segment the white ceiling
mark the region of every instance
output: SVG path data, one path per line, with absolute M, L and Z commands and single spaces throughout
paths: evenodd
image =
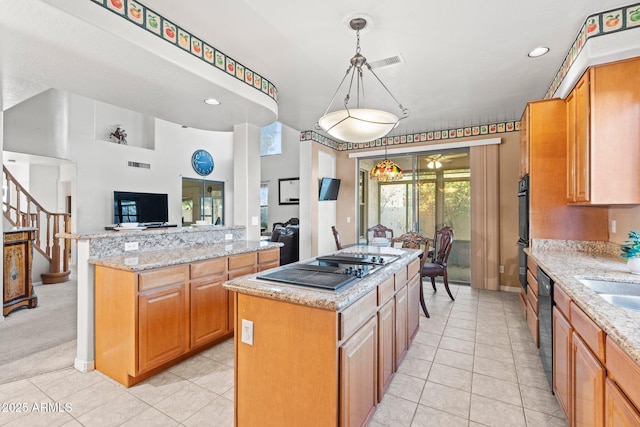
M 276 0 L 147 0 L 141 2 L 272 81 L 278 88 L 278 106 L 260 92 L 225 84 L 224 79 L 234 80 L 215 69 L 203 69 L 201 62 L 137 28 L 87 0 L 2 0 L 0 19 L 0 88 L 4 110 L 50 87 L 68 91 L 179 123 L 205 129 L 230 130 L 233 124 L 246 121 L 263 126 L 276 118 L 296 130 L 310 130 L 325 110 L 355 51 L 355 33 L 347 27 L 349 18 L 364 15 L 370 17 L 370 26 L 361 33 L 362 54 L 371 62 L 400 54 L 406 62 L 377 70 L 378 75 L 411 114 L 392 134 L 403 134 L 519 119 L 527 101 L 543 98 L 582 24 L 589 15 L 633 3 L 628 0 L 541 0 L 526 3 L 503 0 L 471 1 L 371 0 L 327 0 L 317 3 Z M 367 80 L 367 102 L 374 107 L 379 94 L 373 80 Z M 548 46 L 551 52 L 538 59 L 527 58 L 527 52 L 538 46 Z M 202 104 L 203 97 L 218 96 L 224 105 L 214 108 Z M 346 90 L 337 95 L 342 100 Z

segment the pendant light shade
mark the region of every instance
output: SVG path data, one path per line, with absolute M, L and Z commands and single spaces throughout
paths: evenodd
M 379 162 L 371 169 L 370 174 L 370 179 L 375 180 L 382 182 L 394 181 L 402 179 L 403 175 L 403 171 L 396 163 L 392 161 L 387 158 L 387 151 L 385 146 L 385 159 Z
M 350 21 L 350 27 L 356 31 L 357 39 L 356 54 L 350 59 L 350 65 L 332 98 L 324 114 L 316 124 L 316 128 L 324 131 L 334 138 L 346 142 L 360 143 L 372 141 L 385 136 L 395 128 L 402 119 L 408 117 L 410 111 L 401 105 L 375 73 L 367 62 L 366 58 L 360 54 L 360 31 L 368 24 L 364 18 L 355 18 Z M 398 114 L 382 110 L 366 108 L 363 77 L 363 67 L 369 70 L 374 77 L 396 103 L 398 107 Z M 350 73 L 351 75 L 348 91 L 344 99 L 344 109 L 331 112 L 329 111 L 339 91 Z M 349 108 L 349 103 L 352 98 L 351 91 L 355 83 L 355 94 L 356 104 L 354 108 Z

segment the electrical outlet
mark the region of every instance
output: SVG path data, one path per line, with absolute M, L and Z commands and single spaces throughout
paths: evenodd
M 139 246 L 139 243 L 137 242 L 125 242 L 125 245 L 124 249 L 125 251 L 129 251 L 138 250 Z
M 504 267 L 505 266 L 501 265 L 499 267 L 499 273 L 504 273 Z
M 616 220 L 611 220 L 611 233 L 614 234 L 616 233 L 616 227 L 617 225 Z
M 241 341 L 249 345 L 253 345 L 253 321 L 245 320 L 247 319 L 242 319 L 242 324 Z
M 225 240 L 233 240 L 233 234 L 225 234 Z

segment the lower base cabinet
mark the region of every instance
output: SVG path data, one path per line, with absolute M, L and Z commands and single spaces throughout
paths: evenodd
M 395 327 L 395 311 L 394 300 L 390 299 L 382 306 L 378 312 L 378 371 L 378 401 L 381 401 L 383 396 L 391 382 L 395 371 L 395 335 L 394 331 Z
M 592 353 L 579 335 L 574 331 L 572 337 L 572 362 L 573 367 L 572 384 L 572 412 L 573 425 L 580 426 L 587 426 L 600 427 L 604 425 L 604 386 L 606 371 L 602 365 Z
M 565 414 L 569 413 L 570 378 L 571 342 L 571 338 L 572 330 L 571 325 L 561 311 L 557 307 L 553 307 L 553 390 L 557 400 Z
M 611 379 L 607 378 L 605 382 L 605 427 L 635 427 L 640 426 L 640 414 L 615 383 Z
M 339 347 L 340 368 L 340 426 L 360 426 L 365 425 L 372 419 L 378 401 L 377 384 L 377 323 L 376 318 L 372 317 L 352 336 Z

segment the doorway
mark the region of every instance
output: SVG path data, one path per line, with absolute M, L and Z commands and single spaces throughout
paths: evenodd
M 369 177 L 368 171 L 383 158 L 360 159 L 360 172 L 359 199 L 361 203 L 359 214 L 359 227 L 362 235 L 363 224 L 370 226 L 380 223 L 394 230 L 394 235 L 398 236 L 410 230 L 415 230 L 429 237 L 446 225 L 454 228 L 455 238 L 448 265 L 449 280 L 460 283 L 470 283 L 470 252 L 471 238 L 470 225 L 471 197 L 469 148 L 462 149 L 389 157 L 403 169 L 403 177 L 397 181 L 380 182 Z

